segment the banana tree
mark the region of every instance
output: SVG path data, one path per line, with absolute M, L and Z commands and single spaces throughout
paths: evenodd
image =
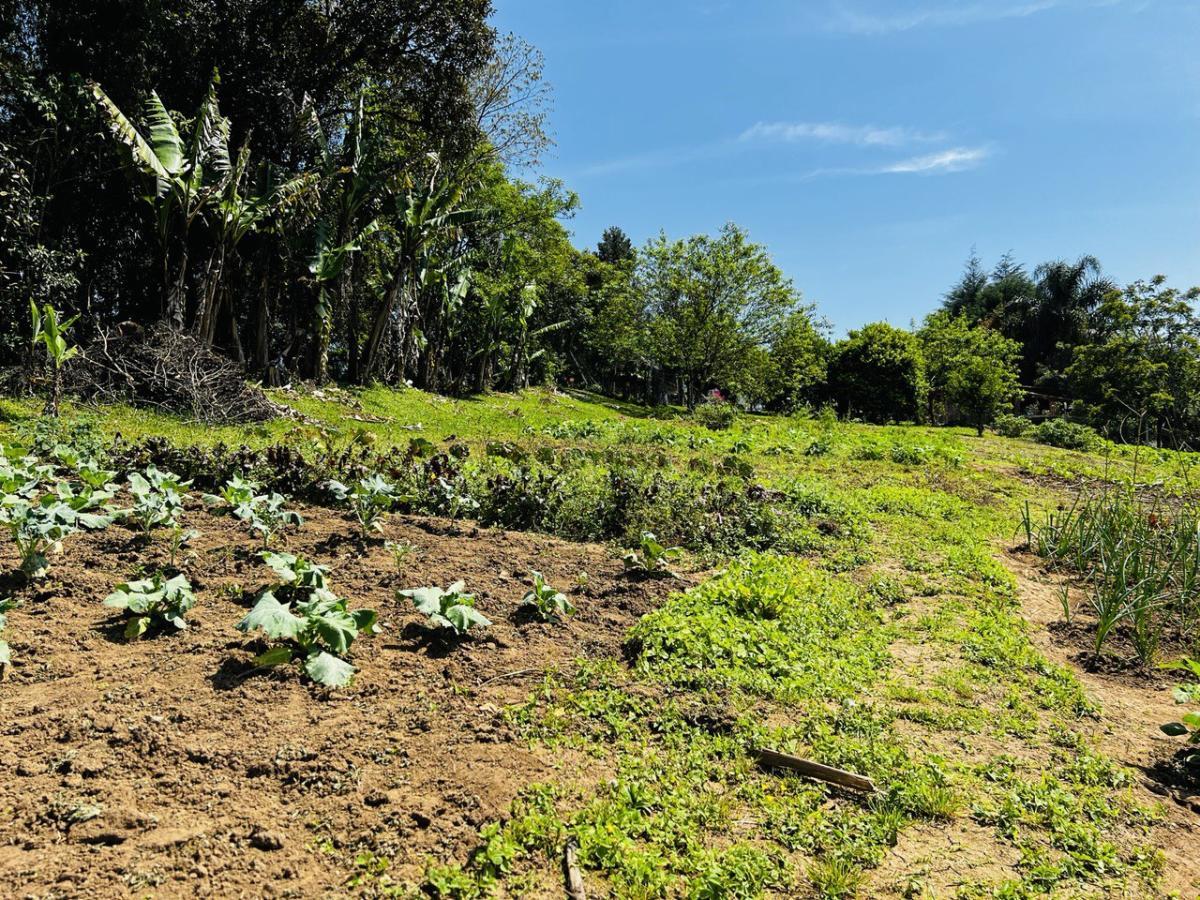
M 312 370 L 317 381 L 322 382 L 328 378 L 328 354 L 339 309 L 345 313 L 346 339 L 351 379 L 357 377 L 359 348 L 357 296 L 351 289 L 354 261 L 369 236 L 380 230 L 379 218 L 372 215 L 389 195 L 388 169 L 367 131 L 367 99 L 372 88 L 368 82 L 360 88 L 342 139 L 340 149 L 332 150 L 309 98 L 305 95 L 297 125 L 297 140 L 316 150 L 323 183 L 322 192 L 331 198 L 328 215 L 317 225 L 315 251 L 308 267 L 318 291 L 313 308 L 313 347 Z
M 417 314 L 420 291 L 434 283 L 439 267 L 431 265 L 435 241 L 456 236 L 464 226 L 479 220 L 482 214 L 477 210 L 460 208 L 466 186 L 458 179 L 442 176 L 436 156 L 431 156 L 434 163 L 429 180 L 420 185 L 411 185 L 395 196 L 393 264 L 388 287 L 375 314 L 365 350 L 362 379 L 369 379 L 378 365 L 383 339 L 390 324 L 395 330 L 397 350 L 401 357 L 401 369 L 408 361 L 408 348 L 414 336 L 413 325 Z M 454 261 L 444 258 L 442 265 Z
M 231 337 L 240 359 L 241 353 L 236 321 L 228 288 L 227 263 L 236 253 L 239 243 L 250 233 L 269 228 L 289 209 L 301 202 L 315 190 L 319 181 L 318 173 L 299 174 L 282 182 L 272 182 L 272 171 L 266 167 L 265 184 L 256 192 L 249 185 L 250 150 L 247 142 L 238 153 L 236 160 L 221 183 L 221 192 L 213 197 L 205 216 L 214 238 L 204 278 L 204 286 L 198 306 L 194 326 L 195 333 L 206 343 L 214 344 L 218 321 L 223 309 L 228 314 L 231 324 Z M 228 145 L 214 149 L 214 157 L 221 156 L 228 160 Z
M 186 143 L 157 93 L 152 91 L 141 109 L 146 135 L 118 108 L 97 83 L 91 82 L 88 86 L 114 138 L 129 150 L 134 166 L 153 179 L 153 190 L 143 197 L 154 208 L 157 234 L 162 248 L 164 312 L 167 322 L 176 329 L 184 328 L 186 275 L 188 268 L 188 235 L 193 224 L 221 192 L 230 172 L 228 151 L 229 120 L 219 113 L 216 91 L 219 78 L 215 75 L 196 115 L 190 136 Z M 172 245 L 178 247 L 177 260 L 172 271 Z
M 43 345 L 52 370 L 51 394 L 46 406 L 44 414 L 58 417 L 62 386 L 62 366 L 77 354 L 78 347 L 67 344 L 66 331 L 78 320 L 78 314 L 64 321 L 59 320 L 58 312 L 48 302 L 40 312 L 37 304 L 31 300 L 30 305 L 32 329 L 32 344 L 36 347 L 39 342 Z

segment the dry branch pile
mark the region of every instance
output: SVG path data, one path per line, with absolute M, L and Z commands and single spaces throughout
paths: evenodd
M 101 334 L 72 361 L 66 373 L 66 391 L 82 399 L 103 402 L 124 402 L 137 406 L 150 407 L 209 423 L 245 423 L 291 415 L 289 408 L 273 402 L 259 389 L 248 384 L 242 367 L 206 346 L 195 337 L 160 324 L 144 330 L 136 326 L 126 326 L 114 333 Z

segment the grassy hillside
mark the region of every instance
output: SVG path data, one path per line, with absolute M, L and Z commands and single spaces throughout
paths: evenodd
M 133 409 L 71 410 L 69 416 L 130 447 L 154 437 L 204 449 L 189 458 L 230 462 L 210 448 L 285 444 L 312 459 L 333 459 L 348 443 L 412 469 L 410 513 L 446 515 L 603 544 L 612 561 L 645 530 L 689 550 L 673 567 L 686 581 L 662 574 L 605 575 L 651 585 L 652 602 L 634 620 L 612 619 L 610 637 L 579 642 L 527 671 L 503 672 L 477 661 L 498 652 L 485 636 L 441 649 L 463 672 L 427 685 L 430 710 L 494 703 L 478 673 L 514 679 L 498 712 L 510 741 L 546 761 L 468 847 L 412 852 L 386 822 L 364 830 L 348 822 L 309 819 L 310 855 L 336 892 L 405 896 L 417 890 L 448 897 L 561 895 L 558 866 L 565 844 L 574 844 L 590 895 L 623 897 L 1164 895 L 1196 893 L 1195 815 L 1147 791 L 1133 766 L 1172 752 L 1160 734 L 1131 732 L 1130 719 L 1109 709 L 1106 682 L 1069 664 L 1087 640 L 1068 628 L 1050 637 L 1029 606 L 1050 589 L 1032 560 L 1016 552 L 1022 515 L 1056 508 L 1082 485 L 1106 482 L 1177 496 L 1189 492 L 1191 455 L 1116 447 L 1084 454 L 962 430 L 864 426 L 810 418 L 741 417 L 727 430 L 710 430 L 684 416 L 545 392 L 452 401 L 411 391 L 277 395 L 307 419 L 243 428 L 208 428 Z M 44 591 L 24 587 L 8 627 L 18 664 L 0 690 L 0 709 L 12 712 L 35 682 L 37 651 L 21 635 Z M 758 748 L 791 753 L 869 776 L 879 789 L 867 797 L 759 766 Z M 29 442 L 37 418 L 31 405 L 5 400 L 0 407 L 6 439 Z M 1111 690 L 1153 705 L 1168 695 L 1166 683 L 1113 681 Z M 563 581 L 579 607 L 607 611 L 611 596 Z M 369 666 L 349 693 L 368 716 L 375 703 Z M 471 764 L 504 770 L 509 751 L 499 744 Z M 288 800 L 294 819 L 309 818 L 311 802 L 304 793 Z M 425 585 L 420 557 L 401 577 Z M 2 738 L 3 759 L 19 756 L 19 742 Z M 517 573 L 517 563 L 491 556 L 496 568 Z M 342 752 L 367 754 L 348 733 Z M 399 629 L 405 612 L 398 605 L 388 627 Z M 381 539 L 357 552 L 383 555 Z M 116 562 L 112 579 L 133 577 Z

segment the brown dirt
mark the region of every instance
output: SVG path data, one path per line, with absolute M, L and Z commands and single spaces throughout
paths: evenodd
M 1160 776 L 1166 764 L 1180 749 L 1179 741 L 1163 734 L 1158 726 L 1178 718 L 1179 708 L 1172 700 L 1168 682 L 1144 673 L 1093 671 L 1081 664 L 1079 637 L 1063 627 L 1059 589 L 1063 579 L 1044 570 L 1036 559 L 1017 552 L 1007 554 L 1006 563 L 1018 580 L 1018 592 L 1035 646 L 1052 661 L 1072 668 L 1090 696 L 1101 705 L 1101 714 L 1092 732 L 1105 754 L 1144 775 L 1135 788 L 1139 801 L 1148 805 L 1161 804 L 1165 820 L 1154 836 L 1166 855 L 1163 887 L 1187 897 L 1200 896 L 1200 789 L 1173 784 Z
M 421 548 L 400 574 L 380 539 L 361 544 L 346 516 L 321 508 L 300 508 L 306 523 L 286 548 L 331 566 L 331 585 L 342 597 L 379 611 L 384 633 L 355 643 L 353 661 L 360 671 L 352 687 L 332 694 L 303 683 L 296 668 L 252 674 L 250 661 L 263 644 L 233 628 L 272 572 L 255 557 L 256 542 L 233 520 L 190 509 L 187 523 L 202 530 L 193 556 L 181 563 L 198 595 L 189 631 L 126 643 L 116 614 L 100 604 L 115 584 L 167 563 L 162 541 L 149 549 L 119 524 L 101 534 L 73 536 L 44 583 L 15 592 L 24 604 L 11 614 L 7 633 L 16 662 L 0 687 L 0 893 L 13 897 L 240 896 L 316 896 L 341 893 L 360 850 L 393 858 L 392 879 L 418 881 L 427 861 L 463 861 L 474 846 L 479 825 L 503 816 L 519 790 L 540 780 L 587 786 L 606 777 L 595 762 L 560 750 L 530 749 L 512 735 L 499 710 L 526 697 L 548 669 L 566 669 L 579 657 L 619 657 L 625 630 L 684 581 L 632 581 L 607 549 L 433 519 L 397 517 L 387 525 L 385 537 Z M 452 582 L 463 577 L 494 626 L 471 640 L 448 643 L 430 632 L 395 589 Z M 588 571 L 589 587 L 572 593 L 580 612 L 564 626 L 528 622 L 518 609 L 528 571 L 537 568 L 561 588 Z M 0 551 L 0 570 L 16 566 L 8 545 Z

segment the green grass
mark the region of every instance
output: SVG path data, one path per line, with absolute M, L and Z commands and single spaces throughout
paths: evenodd
M 476 487 L 520 455 L 537 474 L 574 473 L 553 518 L 538 520 L 551 531 L 588 518 L 591 493 L 611 471 L 661 472 L 701 486 L 724 474 L 783 496 L 796 517 L 785 522 L 775 552 L 745 552 L 746 535 L 708 545 L 709 561 L 725 571 L 646 616 L 628 636 L 629 660 L 580 662 L 574 672 L 548 675 L 540 689 L 507 712 L 515 728 L 534 746 L 572 746 L 602 762 L 604 783 L 531 785 L 504 819 L 482 829 L 479 850 L 468 860 L 432 860 L 424 886 L 391 884 L 387 859 L 367 850 L 345 864 L 355 871 L 353 886 L 369 892 L 460 897 L 521 894 L 537 872 L 555 872 L 565 841 L 575 841 L 592 894 L 624 897 L 868 896 L 910 890 L 924 875 L 881 876 L 893 848 L 911 835 L 963 819 L 982 833 L 987 856 L 1017 861 L 989 877 L 938 890 L 945 896 L 1153 895 L 1160 861 L 1153 840 L 1154 811 L 1137 805 L 1130 775 L 1098 752 L 1087 736 L 1104 700 L 1086 695 L 1075 676 L 1037 653 L 1021 615 L 1014 578 L 996 556 L 1015 537 L 1026 502 L 1043 511 L 1062 501 L 1070 481 L 1097 479 L 1180 494 L 1189 492 L 1192 455 L 1108 446 L 1091 455 L 957 429 L 862 426 L 801 417 L 740 416 L 730 429 L 713 432 L 683 415 L 658 420 L 628 405 L 540 391 L 453 401 L 410 391 L 279 395 L 314 422 L 203 429 L 170 417 L 122 408 L 71 411 L 129 442 L 161 434 L 176 444 L 263 446 L 327 430 L 335 443 L 362 433 L 378 448 L 407 447 L 415 435 L 442 447 L 456 441 L 472 447 Z M 757 767 L 752 750 L 765 745 L 870 775 L 881 789 L 868 800 Z M 716 527 L 711 519 L 665 501 L 639 509 L 627 532 L 672 525 L 686 532 Z M 0 400 L 0 433 L 16 434 L 36 418 L 36 404 Z

